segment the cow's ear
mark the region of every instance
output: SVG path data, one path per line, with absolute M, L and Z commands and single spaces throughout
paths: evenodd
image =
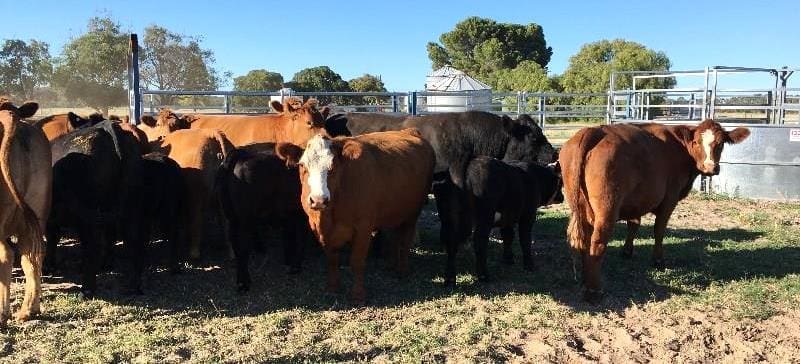
M 726 143 L 738 144 L 747 138 L 750 134 L 749 129 L 740 127 L 726 133 L 727 137 Z
M 680 138 L 687 142 L 694 140 L 694 132 L 696 128 L 680 125 L 681 126 L 676 126 L 676 132 Z
M 357 159 L 361 156 L 363 149 L 362 145 L 357 143 L 351 142 L 345 142 L 341 149 L 341 154 L 344 159 Z M 336 152 L 336 144 L 332 144 L 332 149 Z M 334 155 L 338 155 L 340 153 L 335 153 Z
M 284 111 L 283 106 L 280 101 L 274 100 L 273 99 L 270 103 L 271 108 L 278 113 L 282 113 Z
M 101 122 L 105 120 L 105 119 L 102 114 L 98 113 L 92 113 L 94 114 L 90 114 L 88 119 L 90 123 L 90 125 L 93 125 Z M 109 116 L 109 120 L 115 120 L 110 117 Z
M 89 119 L 85 119 L 77 115 L 72 112 L 69 112 L 67 116 L 71 127 L 74 129 L 78 129 L 84 126 L 90 122 L 90 120 Z
M 275 152 L 278 157 L 286 162 L 286 167 L 293 167 L 297 166 L 303 154 L 304 150 L 298 146 L 290 143 L 278 143 L 275 147 Z
M 17 111 L 19 118 L 28 118 L 34 115 L 38 109 L 39 107 L 38 103 L 34 102 L 27 102 L 18 108 L 18 111 Z
M 327 119 L 330 112 L 330 107 L 328 106 L 326 106 L 319 110 L 322 115 L 323 119 Z
M 153 117 L 149 115 L 143 115 L 140 120 L 141 122 L 149 127 L 155 127 L 157 123 L 156 119 Z

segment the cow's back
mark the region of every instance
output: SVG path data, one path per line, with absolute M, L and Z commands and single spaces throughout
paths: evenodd
M 352 135 L 354 136 L 366 134 L 374 132 L 393 131 L 401 130 L 403 127 L 403 122 L 406 117 L 405 115 L 398 115 L 383 113 L 347 113 L 343 116 L 347 119 L 347 128 Z
M 373 220 L 376 227 L 387 227 L 407 220 L 417 215 L 430 188 L 435 157 L 433 149 L 428 142 L 420 137 L 416 131 L 405 130 L 391 132 L 369 133 L 349 140 L 343 145 L 344 150 L 351 148 L 358 150 L 358 157 L 347 161 L 347 166 L 343 170 L 342 185 L 351 186 L 344 190 L 353 195 L 336 197 L 339 203 L 352 206 L 337 206 L 353 212 L 358 219 Z
M 660 205 L 666 195 L 674 189 L 684 189 L 687 183 L 691 182 L 697 174 L 692 174 L 686 167 L 691 161 L 686 159 L 681 151 L 686 149 L 674 140 L 665 135 L 657 136 L 664 126 L 644 128 L 641 126 L 625 124 L 582 129 L 577 133 L 562 147 L 559 158 L 564 179 L 565 194 L 572 208 L 588 208 L 587 212 L 591 217 L 596 209 L 604 209 L 606 204 L 615 206 L 613 211 L 603 212 L 619 219 L 637 218 L 646 213 L 651 212 Z M 589 202 L 578 203 L 579 194 Z
M 263 114 L 257 115 L 194 115 L 191 124 L 191 129 L 216 129 L 222 131 L 234 146 L 239 146 L 251 143 L 262 142 L 276 142 L 284 140 L 278 140 L 276 120 L 279 115 Z

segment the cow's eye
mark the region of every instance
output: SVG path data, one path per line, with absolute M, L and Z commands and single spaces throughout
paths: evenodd
M 310 128 L 312 125 L 312 121 L 307 121 L 307 124 Z

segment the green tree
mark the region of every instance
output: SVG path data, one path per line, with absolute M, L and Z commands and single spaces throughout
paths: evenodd
M 49 48 L 46 43 L 35 40 L 31 40 L 27 43 L 22 40 L 10 39 L 4 42 L 0 52 L 0 94 L 6 94 L 26 100 L 33 99 L 35 90 L 48 84 L 51 78 L 53 70 Z
M 213 51 L 200 48 L 200 38 L 174 33 L 165 28 L 155 25 L 146 28 L 140 55 L 141 67 L 141 79 L 143 87 L 164 90 L 213 90 L 218 88 L 223 80 L 219 73 L 213 66 L 215 60 Z M 161 104 L 172 104 L 173 97 L 162 97 Z
M 87 32 L 65 45 L 62 56 L 57 60 L 57 66 L 54 73 L 53 83 L 63 90 L 68 99 L 79 101 L 107 115 L 109 107 L 126 104 L 127 100 L 126 93 L 128 36 L 120 32 L 120 26 L 109 18 L 102 18 L 94 17 L 89 20 Z
M 307 68 L 300 71 L 295 74 L 291 82 L 290 87 L 296 91 L 306 92 L 325 91 L 332 92 L 351 91 L 349 84 L 341 78 L 341 76 L 326 66 L 319 66 L 317 67 Z M 322 105 L 332 102 L 339 104 L 344 103 L 344 98 L 340 97 L 319 96 L 318 99 Z
M 668 71 L 671 65 L 670 61 L 665 53 L 652 50 L 638 43 L 621 39 L 614 40 L 603 40 L 584 45 L 578 53 L 570 57 L 569 65 L 563 76 L 562 83 L 565 92 L 582 92 L 603 93 L 608 91 L 611 71 Z M 637 88 L 673 88 L 676 82 L 674 78 L 654 78 L 637 81 Z M 632 84 L 632 77 L 626 76 L 616 79 L 616 89 L 630 88 Z M 576 102 L 584 104 L 605 103 L 605 97 L 576 98 Z
M 554 92 L 558 90 L 558 85 L 547 75 L 547 71 L 538 64 L 532 61 L 524 61 L 513 69 L 502 69 L 495 72 L 489 77 L 489 83 L 496 91 L 517 91 L 540 92 Z
M 434 69 L 449 64 L 475 77 L 488 78 L 491 73 L 501 69 L 513 69 L 525 60 L 535 62 L 544 68 L 549 63 L 552 53 L 552 48 L 547 46 L 542 27 L 538 24 L 532 23 L 526 25 L 506 23 L 499 23 L 491 19 L 476 17 L 470 17 L 458 23 L 452 31 L 442 34 L 439 39 L 441 44 L 431 42 L 427 44 L 428 54 Z
M 239 91 L 275 91 L 283 87 L 284 81 L 283 77 L 280 73 L 268 71 L 264 69 L 250 70 L 246 75 L 234 78 L 234 90 Z M 270 101 L 270 97 L 256 96 L 236 96 L 233 103 L 238 106 L 251 107 L 260 107 L 267 108 Z
M 385 92 L 387 91 L 384 84 L 380 78 L 369 74 L 365 74 L 361 76 L 350 80 L 349 79 L 348 84 L 350 89 L 355 92 Z M 349 98 L 347 103 L 353 105 L 375 105 L 379 104 L 379 98 L 375 96 L 357 96 Z M 368 111 L 364 108 L 359 108 L 359 111 Z

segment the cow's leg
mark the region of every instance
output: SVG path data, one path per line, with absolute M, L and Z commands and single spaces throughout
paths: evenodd
M 305 247 L 309 235 L 307 219 L 299 215 L 290 215 L 284 222 L 284 230 L 288 233 L 284 240 L 284 253 L 285 263 L 288 267 L 288 274 L 300 274 Z
M 476 211 L 475 222 L 475 226 L 473 236 L 473 245 L 476 261 L 476 274 L 479 281 L 489 281 L 489 276 L 487 266 L 487 261 L 488 239 L 492 228 L 494 217 L 494 213 L 493 209 L 485 207 L 478 207 Z
M 203 235 L 204 226 L 203 225 L 205 206 L 203 202 L 205 194 L 195 193 L 189 197 L 187 220 L 188 218 L 187 231 L 188 229 L 189 255 L 190 260 L 196 261 L 200 259 L 201 252 L 200 247 Z
M 81 264 L 82 276 L 82 283 L 81 292 L 85 298 L 92 298 L 96 292 L 97 287 L 96 282 L 96 278 L 100 257 L 102 247 L 97 245 L 103 242 L 98 240 L 99 231 L 103 227 L 90 224 L 81 224 L 78 228 L 78 236 L 80 241 L 82 260 Z
M 143 270 L 144 270 L 145 253 L 143 237 L 141 235 L 140 223 L 139 219 L 126 219 L 123 229 L 124 235 L 123 249 L 127 257 L 128 275 L 125 285 L 125 293 L 130 294 L 142 294 L 141 286 Z
M 663 240 L 668 222 L 675 207 L 676 203 L 666 205 L 668 206 L 657 212 L 654 224 L 654 244 L 652 262 L 653 266 L 659 269 L 663 269 L 665 265 L 663 255 Z
M 596 214 L 595 218 L 593 231 L 588 252 L 584 252 L 584 264 L 583 268 L 586 290 L 584 298 L 588 301 L 595 302 L 599 301 L 602 296 L 601 273 L 601 267 L 605 253 L 606 245 L 613 232 L 614 225 L 613 220 L 599 214 Z
M 371 231 L 357 230 L 352 243 L 352 247 L 350 259 L 350 264 L 353 275 L 353 285 L 350 298 L 353 305 L 363 305 L 366 301 L 366 292 L 364 286 L 364 280 L 366 260 L 369 251 L 371 236 Z
M 514 230 L 513 226 L 507 226 L 500 229 L 503 245 L 503 263 L 511 266 L 514 262 L 513 246 L 514 234 Z
M 324 250 L 326 255 L 327 267 L 327 279 L 326 290 L 330 293 L 334 293 L 338 290 L 340 281 L 339 276 L 339 249 L 334 247 L 330 245 L 325 245 Z
M 236 262 L 237 282 L 237 291 L 241 292 L 245 292 L 249 291 L 251 280 L 249 272 L 250 244 L 250 240 L 247 235 L 248 233 L 243 225 L 246 225 L 236 219 L 231 219 L 228 224 L 227 235 L 227 240 L 231 242 L 233 249 Z
M 180 273 L 180 248 L 181 244 L 180 241 L 181 235 L 179 225 L 172 223 L 162 224 L 161 230 L 165 232 L 168 240 L 169 259 L 168 266 L 171 274 L 176 274 Z
M 57 254 L 57 245 L 61 236 L 61 230 L 58 225 L 52 222 L 48 221 L 46 228 L 46 254 L 44 262 L 44 270 L 50 273 L 54 273 L 58 269 Z
M 25 289 L 24 298 L 21 307 L 14 317 L 18 321 L 26 321 L 31 317 L 40 313 L 41 281 L 42 261 L 44 253 L 40 251 L 39 256 L 33 256 L 32 249 L 34 244 L 44 244 L 41 240 L 41 236 L 36 236 L 36 234 L 28 234 L 27 241 L 21 241 L 22 237 L 18 238 L 21 240 L 18 245 L 20 248 L 21 264 L 25 277 Z
M 14 263 L 14 253 L 12 248 L 6 240 L 0 240 L 0 327 L 4 327 L 11 315 L 10 306 L 10 291 L 12 267 Z
M 631 219 L 627 221 L 627 234 L 625 243 L 622 250 L 622 256 L 625 258 L 631 258 L 633 255 L 633 243 L 637 233 L 640 226 L 640 219 Z
M 387 246 L 394 252 L 395 260 L 394 270 L 401 276 L 405 276 L 409 270 L 409 257 L 410 251 L 414 244 L 415 241 L 417 217 L 403 224 L 394 230 L 394 241 L 389 242 L 390 246 Z
M 523 259 L 523 265 L 526 270 L 530 271 L 534 271 L 534 264 L 532 254 L 532 230 L 536 220 L 536 213 L 534 211 L 532 216 L 522 216 L 518 224 L 519 234 L 519 243 Z

